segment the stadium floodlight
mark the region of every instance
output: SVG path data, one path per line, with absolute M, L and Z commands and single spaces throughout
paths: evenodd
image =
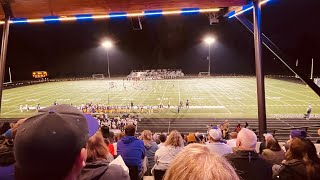
M 110 79 L 110 73 L 109 58 L 109 49 L 112 48 L 113 44 L 111 40 L 107 40 L 103 41 L 101 45 L 106 49 L 107 57 L 108 72 L 108 76 Z
M 215 41 L 215 37 L 214 39 L 212 36 L 208 36 L 204 38 L 204 42 L 208 45 L 208 52 L 209 50 L 208 61 L 209 61 L 208 64 L 208 74 L 210 77 L 211 73 L 210 75 L 211 69 L 210 69 L 211 67 L 211 57 L 210 59 L 211 54 L 210 49 L 211 51 L 211 43 L 212 45 Z
M 107 49 L 108 49 L 112 48 L 113 44 L 112 41 L 108 40 L 106 40 L 102 42 L 102 46 L 106 48 Z
M 206 44 L 210 45 L 215 42 L 215 39 L 213 37 L 209 36 L 205 38 L 204 41 Z

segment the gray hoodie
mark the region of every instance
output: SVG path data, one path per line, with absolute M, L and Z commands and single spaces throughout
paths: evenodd
M 124 171 L 119 165 L 109 165 L 108 161 L 106 160 L 102 160 L 98 161 L 92 162 L 87 162 L 85 167 L 83 169 L 80 176 L 79 175 L 78 180 L 111 180 L 115 179 L 120 180 L 130 180 L 129 174 Z

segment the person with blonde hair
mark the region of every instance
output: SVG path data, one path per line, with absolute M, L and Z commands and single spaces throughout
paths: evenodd
M 240 180 L 237 174 L 231 165 L 224 158 L 217 154 L 213 153 L 209 150 L 207 146 L 200 144 L 190 144 L 183 149 L 176 157 L 171 164 L 164 177 L 164 180 Z
M 92 137 L 90 137 L 87 143 L 86 150 L 87 148 L 87 155 L 86 166 L 82 169 L 81 174 L 78 178 L 80 180 L 100 180 L 109 179 L 128 180 L 130 179 L 129 174 L 124 171 L 119 165 L 109 165 L 110 161 L 110 160 L 106 159 L 111 156 L 112 158 L 112 156 L 109 151 L 108 147 L 105 143 L 101 131 L 97 131 Z
M 162 180 L 164 175 L 166 171 L 169 167 L 174 158 L 181 152 L 184 146 L 184 142 L 182 137 L 180 133 L 176 130 L 172 131 L 171 131 L 164 144 L 160 149 L 156 151 L 155 156 L 155 164 L 153 170 L 154 168 L 154 173 L 155 180 Z
M 144 143 L 145 151 L 148 162 L 147 160 L 147 173 L 146 171 L 145 175 L 151 175 L 151 170 L 153 167 L 155 163 L 154 159 L 155 155 L 155 152 L 159 149 L 157 143 L 152 141 L 152 134 L 150 130 L 144 130 L 141 135 L 141 138 Z

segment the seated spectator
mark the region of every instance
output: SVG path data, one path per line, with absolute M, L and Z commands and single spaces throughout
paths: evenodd
M 106 126 L 102 126 L 101 129 L 102 134 L 104 139 L 104 141 L 109 149 L 109 151 L 113 157 L 114 155 L 114 145 L 111 143 L 110 138 L 110 134 L 114 132 L 110 132 L 109 129 L 110 128 Z
M 113 157 L 109 152 L 108 148 L 104 142 L 104 139 L 101 132 L 97 131 L 94 136 L 90 137 L 86 147 L 87 149 L 87 155 L 86 166 L 82 169 L 81 174 L 78 178 L 78 180 L 100 180 L 109 179 L 126 180 L 130 180 L 129 174 L 123 170 L 121 166 L 117 165 L 109 165 L 109 164 L 113 158 Z M 110 156 L 112 157 L 110 160 Z
M 164 134 L 160 134 L 159 136 L 160 144 L 158 144 L 158 148 L 162 148 L 160 147 L 164 146 L 164 142 L 166 141 L 167 136 Z
M 135 137 L 135 126 L 133 125 L 127 125 L 125 128 L 125 136 L 120 139 L 117 143 L 117 154 L 122 156 L 123 159 L 126 165 L 130 168 L 138 167 L 139 175 L 141 177 L 143 176 L 142 171 L 142 162 L 145 156 L 145 149 L 143 141 Z
M 188 136 L 187 134 L 187 144 L 194 143 L 196 143 L 196 138 L 195 134 L 191 133 L 190 132 Z
M 292 138 L 288 151 L 286 153 L 286 159 L 281 166 L 279 171 L 274 174 L 274 179 L 287 180 L 316 180 L 320 179 L 320 160 L 316 153 L 316 149 L 314 145 L 310 140 L 303 138 L 304 139 L 296 138 Z
M 236 143 L 237 135 L 239 133 L 235 132 L 232 132 L 229 134 L 230 138 L 231 139 L 227 140 L 227 144 L 232 148 L 236 147 Z
M 263 150 L 266 149 L 266 140 L 269 138 L 273 138 L 273 135 L 270 133 L 265 133 L 263 134 L 264 138 L 263 140 L 260 144 L 259 149 L 259 154 L 262 154 Z
M 266 139 L 266 149 L 263 150 L 262 154 L 262 158 L 263 158 L 269 162 L 271 164 L 281 164 L 281 163 L 285 158 L 285 153 L 281 148 L 277 140 L 271 136 Z
M 153 134 L 152 138 L 154 142 L 156 142 L 159 146 L 160 143 L 159 134 L 155 133 L 156 134 Z
M 184 142 L 182 137 L 178 131 L 174 130 L 175 131 L 171 131 L 168 137 L 163 146 L 156 151 L 155 156 L 155 160 L 154 173 L 155 180 L 162 180 L 165 173 L 168 168 L 173 160 L 179 152 L 183 149 L 184 145 Z
M 144 130 L 141 135 L 142 141 L 143 139 L 145 150 L 145 154 L 148 160 L 147 169 L 147 171 L 145 175 L 149 176 L 150 174 L 151 176 L 151 169 L 153 168 L 155 161 L 155 153 L 158 149 L 158 145 L 154 142 L 152 140 L 152 134 L 150 130 Z
M 15 161 L 13 147 L 13 139 L 14 139 L 19 126 L 26 120 L 24 119 L 22 119 L 13 125 L 13 126 L 10 130 L 10 131 L 7 130 L 6 132 L 11 132 L 4 136 L 4 139 L 1 145 L 0 146 L 0 179 L 3 180 L 11 180 L 15 179 L 14 176 L 14 165 Z
M 117 142 L 126 135 L 124 134 L 126 133 L 122 132 L 116 135 L 115 136 L 114 140 L 116 141 L 113 143 L 114 149 L 114 154 L 115 158 L 117 155 Z
M 283 145 L 285 149 L 286 152 L 289 149 L 291 141 L 294 138 L 298 138 L 303 139 L 307 137 L 307 132 L 304 130 L 297 129 L 293 129 L 293 131 L 292 129 L 289 136 L 289 140 L 286 142 L 287 143 Z
M 220 155 L 222 155 L 232 153 L 232 148 L 226 144 L 221 142 L 220 140 L 222 139 L 222 133 L 221 129 L 217 128 L 214 128 L 209 130 L 209 142 L 206 143 L 206 145 L 212 153 L 216 153 Z
M 222 157 L 210 151 L 207 146 L 200 144 L 190 144 L 183 149 L 176 157 L 171 164 L 169 168 L 165 173 L 164 180 L 239 180 L 239 178 L 232 166 Z
M 39 110 L 40 113 L 25 120 L 19 127 L 14 140 L 14 153 L 16 161 L 15 168 L 15 175 L 17 180 L 23 179 L 24 180 L 44 180 L 42 179 L 51 180 L 76 179 L 85 165 L 87 155 L 86 146 L 89 137 L 95 134 L 99 127 L 99 125 L 96 119 L 89 115 L 84 115 L 81 111 L 74 107 L 69 105 L 57 105 Z
M 260 155 L 255 152 L 256 142 L 257 144 L 257 138 L 256 134 L 252 131 L 248 129 L 244 128 L 242 128 L 240 132 L 238 134 L 237 141 L 237 145 L 238 149 L 235 153 L 229 154 L 225 156 L 234 167 L 239 176 L 243 179 L 247 180 L 270 180 L 272 177 L 272 171 L 271 164 L 270 164 L 259 156 Z

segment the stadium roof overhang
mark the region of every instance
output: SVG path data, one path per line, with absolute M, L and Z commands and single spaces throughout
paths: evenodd
M 214 12 L 218 11 L 222 8 L 243 6 L 248 4 L 248 0 L 186 0 L 188 1 L 180 0 L 0 0 L 2 7 L 0 11 L 0 19 L 4 19 L 8 17 L 25 22 L 25 21 L 34 19 L 39 21 L 50 20 L 54 20 L 63 18 L 66 20 L 74 20 L 79 17 L 88 18 L 96 17 L 101 18 L 107 18 L 111 15 L 118 16 L 128 16 L 128 14 L 135 16 L 143 16 L 146 12 L 157 13 L 177 14 L 187 12 Z M 26 23 L 32 22 L 31 20 Z

